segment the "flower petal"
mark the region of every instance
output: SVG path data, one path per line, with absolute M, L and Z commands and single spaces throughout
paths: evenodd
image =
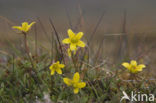
M 141 65 L 138 65 L 136 69 L 138 70 L 136 71 L 142 71 L 142 69 L 146 67 L 144 64 L 139 64 Z
M 74 44 L 70 44 L 70 47 L 71 51 L 77 50 L 76 49 L 76 45 Z
M 132 60 L 131 63 L 131 65 L 136 66 L 137 66 L 137 62 L 134 60 Z
M 79 88 L 74 88 L 74 94 L 77 94 L 79 92 Z
M 27 27 L 28 26 L 28 22 L 23 22 L 22 25 L 22 27 Z
M 135 71 L 139 72 L 137 71 L 142 71 L 142 68 L 137 67 L 135 70 Z
M 60 64 L 59 60 L 58 62 L 57 60 L 56 64 Z
M 77 33 L 76 37 L 78 40 L 82 38 L 83 34 L 83 32 L 78 32 L 80 33 Z
M 78 88 L 83 88 L 87 85 L 86 84 L 85 82 L 81 82 L 79 83 L 78 84 Z
M 51 75 L 54 75 L 55 71 L 55 69 L 51 69 Z
M 49 69 L 52 70 L 53 69 L 53 65 L 54 64 L 50 65 Z
M 62 70 L 59 68 L 57 68 L 56 71 L 58 74 L 62 74 Z
M 60 69 L 61 68 L 64 68 L 66 66 L 63 64 L 59 64 Z
M 82 41 L 80 41 L 76 44 L 80 47 L 85 47 L 85 43 Z
M 73 77 L 73 81 L 75 82 L 79 82 L 80 76 L 78 72 L 76 72 Z
M 72 80 L 68 78 L 63 78 L 64 83 L 68 86 L 71 86 L 72 84 Z
M 33 25 L 37 22 L 32 22 L 32 23 L 28 25 L 28 29 L 29 31 L 32 26 Z
M 77 49 L 75 50 L 74 51 L 74 55 L 76 55 L 76 53 Z
M 21 31 L 22 31 L 22 27 L 20 26 L 14 26 L 11 28 L 17 29 Z
M 71 29 L 68 29 L 68 34 L 69 38 L 71 38 L 76 35 L 75 34 Z
M 67 53 L 68 51 L 68 56 L 71 57 L 71 51 L 68 47 Z
M 37 22 L 31 22 L 33 23 L 29 24 L 29 28 L 30 27 Z
M 147 67 L 143 64 L 139 64 L 141 65 L 138 65 L 138 67 L 143 68 Z
M 70 42 L 70 40 L 71 39 L 67 38 L 63 40 L 62 43 L 67 44 L 71 43 Z
M 126 62 L 125 62 L 121 64 L 123 65 L 122 66 L 126 67 L 124 68 L 129 68 L 130 66 L 130 64 Z

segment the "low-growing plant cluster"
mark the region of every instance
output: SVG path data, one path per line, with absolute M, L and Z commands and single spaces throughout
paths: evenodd
M 130 93 L 132 91 L 137 91 L 148 94 L 151 93 L 156 94 L 156 84 L 155 80 L 150 80 L 150 74 L 143 72 L 144 68 L 149 69 L 143 64 L 138 64 L 136 60 L 131 60 L 130 63 L 126 62 L 121 63 L 120 66 L 116 66 L 116 68 L 108 69 L 106 67 L 107 64 L 105 60 L 101 64 L 96 66 L 92 66 L 91 62 L 91 58 L 89 56 L 88 44 L 81 40 L 83 36 L 83 32 L 74 33 L 71 29 L 67 30 L 69 38 L 66 38 L 61 41 L 55 29 L 55 33 L 56 39 L 54 42 L 53 50 L 51 50 L 51 55 L 43 51 L 41 54 L 32 55 L 30 50 L 28 38 L 28 33 L 33 25 L 35 25 L 35 21 L 30 24 L 23 22 L 21 26 L 13 26 L 13 28 L 19 30 L 21 35 L 24 39 L 23 43 L 24 45 L 24 51 L 23 55 L 14 54 L 10 56 L 7 56 L 8 59 L 1 72 L 0 79 L 0 102 L 3 103 L 56 103 L 104 103 L 119 103 L 122 95 L 122 91 L 126 91 L 126 93 Z M 122 103 L 128 103 L 125 99 Z M 21 52 L 20 50 L 17 51 Z

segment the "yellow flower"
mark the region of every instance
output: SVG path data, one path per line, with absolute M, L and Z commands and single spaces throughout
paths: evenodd
M 74 89 L 74 93 L 77 94 L 78 93 L 80 88 L 84 88 L 86 85 L 86 83 L 84 82 L 82 82 L 81 83 L 79 74 L 80 73 L 76 72 L 73 77 L 73 79 L 65 78 L 63 78 L 64 83 L 68 86 L 72 86 Z
M 52 64 L 49 68 L 51 71 L 51 75 L 54 75 L 55 71 L 59 74 L 62 74 L 62 72 L 61 68 L 64 68 L 66 66 L 64 64 L 60 64 L 60 62 L 58 60 L 56 63 Z
M 133 60 L 129 63 L 126 62 L 122 63 L 122 67 L 123 66 L 128 69 L 131 73 L 136 73 L 142 71 L 142 69 L 146 67 L 144 64 L 137 65 L 137 62 L 134 60 Z
M 64 39 L 62 42 L 65 44 L 70 44 L 70 50 L 73 51 L 77 49 L 77 47 L 85 47 L 85 43 L 79 39 L 83 38 L 81 37 L 83 36 L 83 32 L 80 32 L 76 34 L 70 29 L 68 29 L 68 34 L 69 38 Z
M 25 33 L 27 33 L 31 28 L 34 23 L 35 25 L 35 22 L 33 22 L 29 24 L 27 23 L 29 22 L 24 22 L 23 21 L 22 26 L 14 26 L 11 28 L 16 29 L 17 29 L 22 32 Z

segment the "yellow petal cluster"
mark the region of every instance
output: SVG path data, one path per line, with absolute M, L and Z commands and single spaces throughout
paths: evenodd
M 126 62 L 122 63 L 122 67 L 123 66 L 128 69 L 131 73 L 137 73 L 143 70 L 143 68 L 147 67 L 143 64 L 139 64 L 139 66 L 135 60 L 133 60 L 129 63 Z
M 58 74 L 62 74 L 62 70 L 60 70 L 66 66 L 64 64 L 60 64 L 60 62 L 58 60 L 57 62 L 52 64 L 49 68 L 51 71 L 51 75 L 54 75 L 56 71 Z
M 24 33 L 27 33 L 31 28 L 34 23 L 35 25 L 35 22 L 33 22 L 29 24 L 27 23 L 29 22 L 24 22 L 23 21 L 22 26 L 13 26 L 12 28 L 16 29 Z
M 70 29 L 68 29 L 68 34 L 69 38 L 65 38 L 62 42 L 65 44 L 69 44 L 70 46 L 70 50 L 72 51 L 76 51 L 77 47 L 85 47 L 85 43 L 84 42 L 80 40 L 82 38 L 83 34 L 83 32 L 80 32 L 76 34 Z
M 85 82 L 81 82 L 80 80 L 80 76 L 78 72 L 76 72 L 73 77 L 73 79 L 65 78 L 63 78 L 64 83 L 68 86 L 72 86 L 74 88 L 74 92 L 76 95 L 79 91 L 79 89 L 83 88 L 87 85 L 86 84 Z

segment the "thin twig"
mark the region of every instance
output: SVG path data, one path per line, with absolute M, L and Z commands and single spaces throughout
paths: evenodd
M 59 37 L 59 36 L 53 23 L 51 18 L 49 18 L 50 23 L 55 33 L 57 40 L 58 41 L 61 52 L 61 58 L 62 58 L 64 63 L 65 63 L 64 58 L 63 51 Z
M 39 17 L 37 17 L 37 19 L 39 22 L 41 26 L 41 28 L 42 28 L 44 33 L 46 37 L 49 41 L 50 42 L 51 42 L 47 32 L 46 32 L 45 28 L 42 23 Z
M 102 20 L 105 13 L 106 12 L 103 12 L 98 21 L 90 37 L 88 41 L 92 41 L 91 40 L 96 32 Z M 88 42 L 88 46 L 89 44 L 91 42 Z
M 37 36 L 37 26 L 35 24 L 34 30 L 35 28 L 34 32 L 35 30 L 35 55 L 37 56 L 38 55 L 37 50 L 38 48 L 37 43 L 38 45 Z
M 71 19 L 67 8 L 65 8 L 68 21 L 70 28 L 73 29 L 72 26 Z

